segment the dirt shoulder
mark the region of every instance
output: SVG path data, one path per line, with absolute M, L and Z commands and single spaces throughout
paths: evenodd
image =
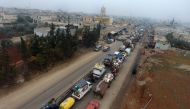
M 175 51 L 153 51 L 147 50 L 141 61 L 135 81 L 131 84 L 133 84 L 129 91 L 126 91 L 125 95 L 127 95 L 125 101 L 125 108 L 122 109 L 138 109 L 146 107 L 146 109 L 190 109 L 190 89 L 189 85 L 190 81 L 190 70 L 189 72 L 190 64 L 190 57 L 189 57 L 182 55 Z
M 71 60 L 67 63 L 61 64 L 53 68 L 46 73 L 39 76 L 25 83 L 18 87 L 14 88 L 14 91 L 11 91 L 5 95 L 0 98 L 0 108 L 2 109 L 6 109 L 6 106 L 12 104 L 16 106 L 20 105 L 30 99 L 34 96 L 44 91 L 49 87 L 56 83 L 58 81 L 70 74 L 73 71 L 83 65 L 94 59 L 100 55 L 101 55 L 101 52 L 87 52 L 89 53 L 85 53 L 85 54 L 73 59 L 73 61 Z M 13 107 L 14 109 L 14 106 L 12 106 Z
M 10 86 L 2 86 L 0 89 L 0 98 L 1 98 L 14 91 L 26 86 L 27 85 L 34 82 L 35 80 L 35 82 L 39 80 L 43 77 L 46 77 L 51 76 L 52 73 L 60 70 L 66 67 L 67 67 L 72 64 L 76 61 L 86 56 L 92 52 L 91 49 L 81 49 L 70 59 L 68 59 L 64 61 L 56 63 L 56 64 L 47 68 L 46 70 L 42 71 L 35 72 L 34 74 L 30 76 L 30 80 L 28 80 L 22 83 L 17 84 Z
M 115 105 L 114 101 L 115 101 L 116 98 L 117 100 L 117 96 L 121 94 L 120 93 L 122 89 L 123 86 L 127 83 L 129 82 L 125 80 L 128 79 L 130 79 L 131 72 L 135 64 L 136 58 L 137 60 L 138 53 L 140 49 L 140 45 L 138 44 L 135 48 L 134 50 L 126 60 L 126 62 L 124 62 L 119 72 L 119 74 L 116 78 L 111 85 L 112 86 L 108 89 L 110 90 L 106 90 L 106 94 L 104 95 L 103 99 L 100 100 L 101 103 L 100 108 L 101 109 L 119 109 L 116 107 L 112 105 Z

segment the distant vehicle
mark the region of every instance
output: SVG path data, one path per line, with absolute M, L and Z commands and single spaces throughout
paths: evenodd
M 104 76 L 103 80 L 110 85 L 114 78 L 114 75 L 111 73 L 106 73 Z
M 119 68 L 121 63 L 116 59 L 114 59 L 112 63 L 112 67 L 115 66 L 113 67 L 118 67 Z
M 123 61 L 124 63 L 125 57 L 122 53 L 118 53 L 120 54 L 116 55 L 116 58 L 119 62 L 120 60 L 122 64 Z
M 39 109 L 59 109 L 59 106 L 56 102 L 55 98 L 53 98 L 49 101 L 47 101 L 49 102 Z
M 94 50 L 95 51 L 100 51 L 102 49 L 102 45 L 99 44 L 98 46 L 97 44 Z
M 102 76 L 106 71 L 105 65 L 104 65 L 101 63 L 96 63 L 92 71 L 93 77 L 96 78 L 101 78 Z
M 93 92 L 95 94 L 93 95 L 100 96 L 102 99 L 106 91 L 110 86 L 112 82 L 114 79 L 114 75 L 111 73 L 107 73 L 102 80 L 98 83 Z
M 125 47 L 126 49 L 125 45 L 121 45 L 119 49 L 119 51 L 125 51 Z
M 58 109 L 71 109 L 71 108 L 74 104 L 75 103 L 75 99 L 72 97 L 70 97 L 65 100 L 60 104 L 60 108 Z
M 81 80 L 76 84 L 75 85 L 72 90 L 73 90 L 72 96 L 77 99 L 80 100 L 86 93 L 87 95 L 87 91 L 88 92 L 91 90 L 92 86 L 92 85 L 89 81 L 83 80 Z
M 112 59 L 114 59 L 110 56 L 106 57 L 103 61 L 104 65 L 108 67 L 110 67 L 112 64 Z
M 131 48 L 126 48 L 125 50 L 129 56 L 131 53 Z
M 86 109 L 99 109 L 100 105 L 99 101 L 95 99 L 94 99 L 90 101 L 87 106 Z
M 119 71 L 119 65 L 117 64 L 113 64 L 111 68 L 111 72 L 114 76 L 114 79 L 116 77 Z
M 107 42 L 107 44 L 110 44 L 114 42 L 114 39 L 109 39 L 108 37 Z
M 125 52 L 121 52 L 121 54 L 125 57 L 126 57 L 128 53 L 124 51 Z
M 120 52 L 119 51 L 115 51 L 114 54 L 115 56 L 119 54 Z
M 110 50 L 110 46 L 103 46 L 103 52 L 106 52 Z
M 93 92 L 95 96 L 100 96 L 102 99 L 104 95 L 109 86 L 110 85 L 103 80 L 101 80 L 97 85 L 94 91 Z
M 59 105 L 55 104 L 47 104 L 49 105 L 44 106 L 41 108 L 39 109 L 59 109 Z

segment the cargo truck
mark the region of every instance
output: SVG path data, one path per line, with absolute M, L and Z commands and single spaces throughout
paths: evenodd
M 102 80 L 98 83 L 93 92 L 95 96 L 100 96 L 102 99 L 106 91 L 110 86 L 114 78 L 114 75 L 111 73 L 107 73 Z

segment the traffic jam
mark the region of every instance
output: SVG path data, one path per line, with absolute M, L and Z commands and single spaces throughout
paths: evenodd
M 103 60 L 102 62 L 99 62 L 95 64 L 91 70 L 87 75 L 77 82 L 66 92 L 58 98 L 57 99 L 53 98 L 46 104 L 39 109 L 72 109 L 72 107 L 86 95 L 90 93 L 87 93 L 91 91 L 93 92 L 93 99 L 86 105 L 86 109 L 99 109 L 100 105 L 100 101 L 98 100 L 102 99 L 111 86 L 111 85 L 117 77 L 119 75 L 120 67 L 121 69 L 123 63 L 126 62 L 128 57 L 134 49 L 136 44 L 139 40 L 141 36 L 136 37 L 133 36 L 129 37 L 130 41 L 128 40 L 122 40 L 123 44 L 123 45 L 119 47 L 118 51 L 116 51 L 112 53 L 107 54 L 107 55 Z M 103 46 L 99 44 L 95 47 L 94 51 L 98 52 L 99 51 L 108 52 L 111 48 L 108 46 Z M 112 40 L 113 43 L 116 40 Z M 109 40 L 109 45 L 110 43 L 110 38 Z

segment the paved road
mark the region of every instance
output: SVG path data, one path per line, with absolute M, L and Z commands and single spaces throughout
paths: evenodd
M 38 80 L 36 83 L 34 79 L 34 84 L 30 85 L 31 86 L 27 85 L 27 87 L 23 87 L 22 89 L 9 94 L 2 98 L 0 98 L 0 109 L 37 109 L 46 103 L 52 98 L 55 98 L 62 94 L 64 92 L 77 81 L 81 78 L 91 70 L 95 63 L 102 61 L 104 57 L 105 57 L 107 53 L 104 53 L 100 51 L 99 53 L 94 53 L 92 54 L 93 56 L 86 57 L 83 62 L 85 63 L 79 63 L 80 61 L 75 63 L 74 62 L 73 68 L 72 66 L 69 66 L 65 68 L 62 69 L 64 70 L 57 71 L 53 74 L 51 74 L 51 77 L 45 78 L 47 77 L 41 78 L 44 80 L 42 81 Z M 113 47 L 111 47 L 113 51 L 117 50 L 121 44 L 120 42 L 116 42 L 111 45 Z M 76 67 L 74 67 L 74 66 L 78 66 Z M 59 75 L 62 74 L 64 75 Z
M 103 52 L 98 55 L 93 61 L 92 59 L 89 63 L 85 64 L 81 67 L 77 69 L 71 73 L 67 77 L 63 78 L 59 81 L 47 89 L 43 92 L 35 96 L 24 104 L 18 107 L 18 109 L 37 109 L 44 104 L 48 102 L 51 98 L 59 96 L 61 93 L 65 91 L 65 90 L 79 79 L 81 78 L 91 70 L 95 63 L 100 62 L 101 62 L 106 55 L 108 53 L 103 53 Z M 121 43 L 119 42 L 113 44 L 112 50 L 114 50 L 118 49 Z M 111 50 L 110 52 L 112 52 Z M 88 101 L 87 99 L 86 101 Z
M 139 46 L 138 44 L 132 53 L 127 59 L 127 60 L 123 65 L 120 70 L 120 72 L 118 76 L 115 81 L 114 80 L 110 88 L 107 90 L 105 95 L 103 99 L 100 99 L 100 103 L 101 105 L 100 109 L 110 109 L 112 104 L 112 103 L 116 97 L 119 92 L 121 88 L 123 83 L 126 82 L 127 85 L 128 80 L 124 80 L 126 79 L 126 76 L 129 80 L 129 77 L 132 72 L 133 71 L 131 71 L 134 65 L 135 65 L 135 61 L 137 57 L 136 58 L 138 51 L 139 53 L 140 48 L 140 44 Z M 93 93 L 92 90 L 83 98 L 82 99 L 82 100 L 76 102 L 73 108 L 71 109 L 85 109 L 85 108 L 88 104 L 89 101 L 93 99 L 94 99 Z M 95 86 L 97 83 L 94 85 Z M 115 107 L 114 109 L 116 109 Z

